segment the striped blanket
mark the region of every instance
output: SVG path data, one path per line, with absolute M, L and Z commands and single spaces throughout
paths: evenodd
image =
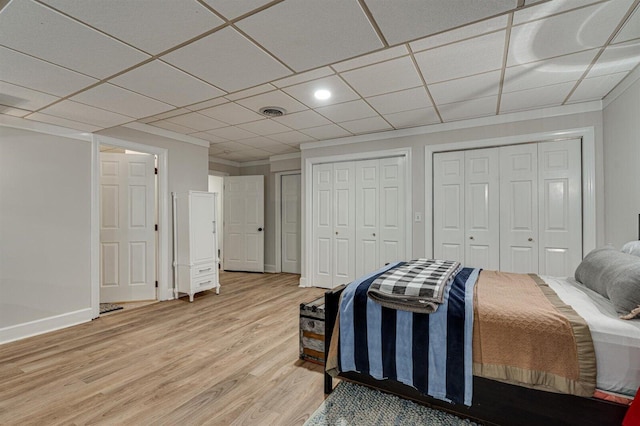
M 415 259 L 385 272 L 375 279 L 368 290 L 368 296 L 384 307 L 421 313 L 434 313 L 443 300 L 445 288 L 449 285 L 462 266 L 456 261 L 429 259 Z
M 337 361 L 337 372 L 356 371 L 380 379 L 392 379 L 412 386 L 423 393 L 450 402 L 471 405 L 472 389 L 472 359 L 473 303 L 474 286 L 480 269 L 463 268 L 455 277 L 451 285 L 445 288 L 442 305 L 435 313 L 429 314 L 396 310 L 383 307 L 367 297 L 367 291 L 372 282 L 385 271 L 404 264 L 394 263 L 349 284 L 343 292 L 339 312 L 339 347 Z

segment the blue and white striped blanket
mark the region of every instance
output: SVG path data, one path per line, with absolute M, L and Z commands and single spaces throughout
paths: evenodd
M 414 387 L 424 394 L 443 400 L 470 406 L 472 401 L 472 347 L 473 325 L 473 291 L 480 269 L 462 268 L 451 284 L 445 289 L 443 303 L 435 313 L 427 314 L 396 310 L 383 307 L 367 297 L 367 291 L 372 282 L 383 272 L 403 264 L 399 262 L 387 266 L 348 285 L 343 292 L 340 307 L 338 369 L 343 372 L 354 371 L 372 376 L 377 379 L 392 379 Z

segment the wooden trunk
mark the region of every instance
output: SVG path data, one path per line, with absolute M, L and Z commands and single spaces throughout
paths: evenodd
M 310 302 L 300 304 L 300 358 L 317 364 L 324 365 L 325 361 L 325 345 L 324 341 L 325 335 L 325 308 L 324 296 Z

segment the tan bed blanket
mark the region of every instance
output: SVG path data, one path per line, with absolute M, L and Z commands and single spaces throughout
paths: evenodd
M 494 271 L 482 271 L 475 288 L 473 343 L 473 375 L 534 388 L 589 397 L 593 396 L 595 390 L 596 372 L 595 356 L 590 332 L 586 323 L 571 307 L 563 303 L 553 290 L 536 275 L 517 274 Z

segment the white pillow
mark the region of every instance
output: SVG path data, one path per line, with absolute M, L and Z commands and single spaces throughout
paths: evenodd
M 630 241 L 623 246 L 621 250 L 623 253 L 632 254 L 630 255 L 640 256 L 640 241 Z

